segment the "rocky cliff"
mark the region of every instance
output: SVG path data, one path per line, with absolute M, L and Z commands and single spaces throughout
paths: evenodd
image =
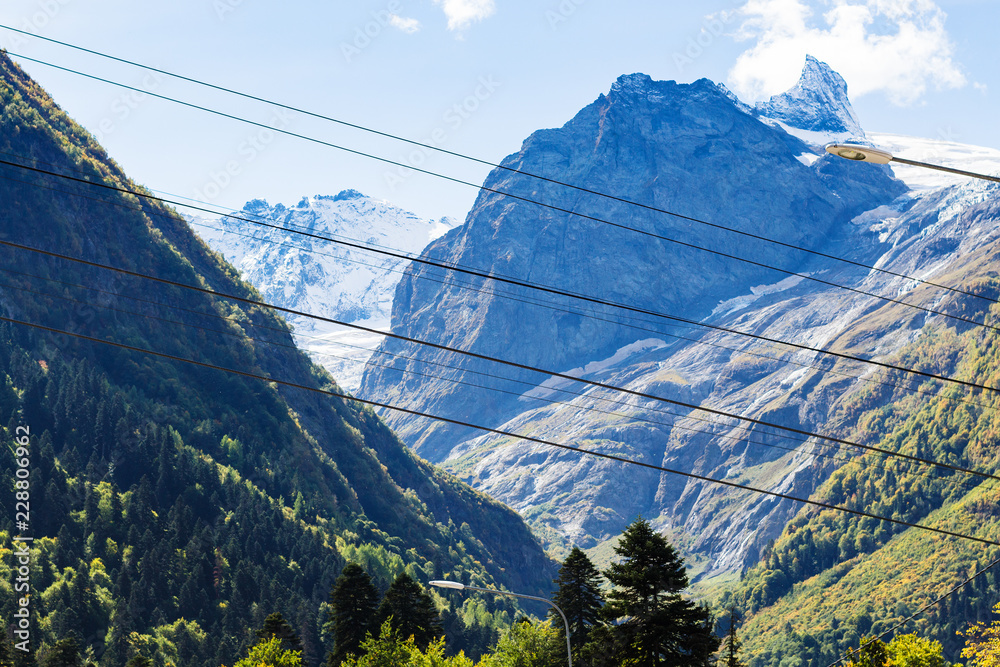
M 886 305 L 879 299 L 824 286 L 809 277 L 895 297 L 914 286 L 789 247 L 801 247 L 912 273 L 942 266 L 941 256 L 957 249 L 938 222 L 938 200 L 906 197 L 907 187 L 886 168 L 840 161 L 801 139 L 849 130 L 853 115 L 841 77 L 811 58 L 796 89 L 754 109 L 742 104 L 723 88 L 706 80 L 685 85 L 626 75 L 561 128 L 535 132 L 502 165 L 643 204 L 645 209 L 502 169 L 490 174 L 485 186 L 614 223 L 607 224 L 483 191 L 464 223 L 427 247 L 424 254 L 465 266 L 632 306 L 819 348 L 830 345 L 877 357 L 891 353 L 917 335 L 925 320 L 914 310 L 900 324 L 871 315 Z M 444 283 L 427 280 L 433 272 L 412 264 L 395 292 L 392 331 L 525 364 L 565 372 L 799 428 L 821 429 L 844 395 L 864 384 L 865 367 L 837 365 L 822 357 L 672 321 L 465 277 Z M 649 402 L 634 401 L 539 375 L 387 341 L 373 358 L 386 367 L 368 366 L 359 392 L 429 412 L 620 454 L 665 466 L 807 494 L 837 465 L 825 448 Z M 597 548 L 638 514 L 653 518 L 711 573 L 734 571 L 753 561 L 760 547 L 777 534 L 798 507 L 697 483 L 402 416 L 384 415 L 419 454 L 450 467 L 490 494 L 517 508 L 550 541 Z M 652 209 L 678 213 L 785 243 L 782 247 Z M 871 316 L 864 338 L 851 333 Z M 838 101 L 822 119 L 823 100 Z

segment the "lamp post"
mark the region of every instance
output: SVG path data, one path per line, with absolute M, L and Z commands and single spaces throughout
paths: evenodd
M 555 609 L 562 618 L 566 631 L 566 639 L 568 663 L 569 667 L 572 667 L 572 660 L 570 638 L 570 629 L 568 621 L 562 610 L 553 602 L 545 598 L 499 590 L 466 585 L 459 582 L 444 580 L 434 580 L 429 582 L 432 586 L 443 588 L 458 590 L 470 590 L 527 599 L 546 603 Z
M 886 151 L 866 146 L 854 144 L 842 144 L 832 143 L 825 146 L 825 150 L 829 153 L 849 160 L 869 162 L 877 164 L 886 164 L 892 162 L 921 167 L 1000 183 L 1000 177 L 991 176 L 957 169 L 899 158 Z

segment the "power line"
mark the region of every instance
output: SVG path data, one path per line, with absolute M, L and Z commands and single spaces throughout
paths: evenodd
M 158 356 L 164 356 L 173 360 L 193 363 L 226 372 L 234 373 L 286 385 L 318 391 L 314 388 L 311 388 L 265 377 L 233 370 L 222 367 L 157 353 L 147 350 L 121 345 L 105 340 L 39 326 L 40 328 L 54 332 L 77 336 L 86 340 L 108 344 Z M 967 580 L 936 600 L 926 605 L 909 617 L 905 619 L 889 630 L 883 633 L 879 638 L 886 636 L 917 616 L 927 609 L 956 592 L 995 565 L 1000 562 L 1000 556 Z M 526 439 L 538 443 L 588 454 L 596 454 L 590 451 L 568 446 L 564 446 L 541 439 L 524 437 L 518 434 L 504 432 L 498 429 L 484 429 L 478 426 L 465 423 L 460 424 L 473 428 L 485 430 L 503 435 L 509 435 L 521 439 Z M 201 327 L 182 322 L 173 321 L 158 317 L 111 308 L 107 306 L 97 306 L 102 308 L 165 322 L 202 330 L 238 337 L 240 334 Z M 393 410 L 401 409 L 387 404 L 381 404 L 356 398 L 347 394 L 342 394 L 330 391 L 318 390 L 330 395 L 340 397 L 346 400 L 354 400 L 377 407 L 381 407 Z M 79 303 L 88 303 L 65 297 L 43 293 L 21 287 L 6 286 L 22 291 Z M 640 418 L 638 421 L 657 423 L 668 426 L 697 433 L 711 434 L 709 432 L 688 428 L 674 424 L 668 424 Z M 296 346 L 248 337 L 252 340 L 270 345 L 275 345 L 292 349 L 298 349 Z M 636 461 L 622 457 L 616 457 L 607 455 L 597 454 L 605 458 L 609 458 L 630 464 L 646 465 Z M 415 411 L 403 410 L 406 412 L 427 418 L 454 423 L 459 423 L 452 420 L 445 419 L 432 415 L 415 413 Z M 795 448 L 787 448 L 748 439 L 746 443 L 795 451 Z M 590 408 L 583 408 L 587 410 L 594 410 L 605 414 L 622 417 L 630 417 L 630 416 L 612 412 Z M 733 485 L 733 486 L 760 493 L 771 493 L 766 491 L 743 485 Z M 704 481 L 720 482 L 711 478 L 691 474 L 689 475 Z M 24 322 L 20 322 L 7 318 L 0 317 L 0 320 L 32 326 L 37 326 Z M 852 651 L 846 656 L 828 666 L 834 667 L 852 654 Z M 665 472 L 672 472 L 676 474 L 686 474 L 679 471 L 674 471 L 664 468 L 659 468 Z M 852 511 L 845 508 L 830 505 L 829 508 L 845 511 Z M 555 404 L 566 404 L 562 402 L 543 399 L 538 399 L 543 401 Z M 813 453 L 813 455 L 824 456 L 838 460 L 843 460 L 833 456 Z M 911 527 L 923 529 L 927 529 L 927 527 L 912 523 Z M 743 440 L 734 436 L 721 436 L 725 439 Z M 859 650 L 874 641 L 873 639 L 859 647 Z M 463 384 L 470 384 L 463 381 L 449 380 Z M 802 502 L 814 504 L 810 501 L 798 499 Z M 86 288 L 86 286 L 76 285 L 78 287 Z M 164 304 L 159 304 L 169 308 L 171 307 Z M 888 519 L 881 519 L 889 521 L 895 521 Z M 414 371 L 406 371 L 412 373 Z M 223 319 L 219 316 L 214 316 Z
M 699 345 L 712 347 L 797 366 L 863 382 L 901 389 L 928 396 L 933 396 L 953 402 L 959 402 L 989 409 L 992 407 L 967 398 L 959 397 L 943 397 L 938 393 L 927 391 L 909 384 L 903 385 L 844 372 L 787 358 L 778 358 L 743 348 L 739 349 L 704 339 L 692 338 L 668 332 L 661 329 L 653 329 L 635 324 L 628 321 L 652 323 L 653 320 L 623 315 L 623 319 L 611 319 L 599 316 L 599 310 L 581 311 L 558 306 L 554 302 L 517 296 L 510 292 L 498 292 L 494 289 L 491 294 L 510 300 L 577 315 L 591 319 L 689 342 Z M 136 207 L 122 203 L 88 196 L 79 192 L 60 189 L 0 175 L 0 179 L 8 180 L 48 190 L 162 217 L 173 217 L 170 213 Z M 340 260 L 365 266 L 373 266 L 359 260 L 325 253 L 315 249 L 259 237 L 226 229 L 226 233 L 251 238 L 282 247 L 290 247 L 314 254 L 336 258 Z M 483 288 L 475 286 L 471 283 L 464 283 L 453 279 L 449 282 L 428 273 L 420 273 L 413 276 L 417 279 L 451 285 L 461 289 L 479 293 L 487 293 Z M 239 216 L 231 209 L 225 213 L 211 211 L 212 214 L 253 223 L 258 220 Z M 49 163 L 24 156 L 0 151 L 0 155 L 6 155 L 58 167 L 55 163 Z M 219 231 L 219 228 L 191 220 L 188 224 Z M 289 222 L 290 228 L 282 226 L 277 229 L 296 233 L 295 224 Z M 867 364 L 866 359 L 851 356 L 847 358 Z M 360 243 L 360 241 L 344 236 L 349 241 Z M 809 347 L 810 350 L 822 353 L 824 351 Z M 323 237 L 327 240 L 336 243 L 336 239 Z M 79 173 L 87 173 L 82 170 L 70 168 Z M 181 206 L 189 206 L 176 202 L 168 202 Z M 400 252 L 387 246 L 381 247 Z M 404 273 L 393 268 L 393 272 Z M 691 324 L 683 328 L 694 328 Z M 909 373 L 911 369 L 901 369 Z M 207 205 L 204 201 L 196 203 Z M 88 180 L 87 184 L 96 184 Z M 735 335 L 746 335 L 739 332 Z M 363 247 L 369 248 L 370 244 Z
M 197 325 L 190 323 L 86 301 L 20 286 L 0 283 L 0 287 L 11 289 L 35 295 L 88 306 L 119 313 L 202 331 L 243 339 L 288 349 L 301 350 L 298 346 L 239 333 Z M 667 411 L 661 413 L 678 417 L 674 422 L 664 422 L 628 414 L 579 405 L 581 410 L 647 423 L 700 434 L 716 436 L 723 440 L 733 440 L 761 446 L 793 452 L 799 451 L 799 447 L 784 447 L 734 435 L 721 435 L 705 430 L 682 426 L 676 422 L 687 419 L 717 426 L 722 423 Z M 162 303 L 114 293 L 84 285 L 40 277 L 0 267 L 0 271 L 25 276 L 91 291 L 107 293 L 150 304 L 225 321 L 229 321 L 226 317 L 204 313 Z M 485 389 L 495 393 L 523 396 L 523 392 L 519 393 L 437 375 L 406 369 L 403 373 L 436 379 L 450 383 Z M 532 400 L 555 405 L 571 406 L 571 402 L 531 396 Z M 248 324 L 255 329 L 260 328 L 286 334 L 288 330 L 260 325 L 251 321 L 243 324 Z M 849 461 L 854 460 L 824 453 L 810 452 L 810 455 L 828 458 L 838 461 Z M 474 374 L 525 384 L 529 383 L 473 370 Z M 591 397 L 597 400 L 606 401 L 625 407 L 635 407 L 628 404 L 599 397 Z M 369 364 L 389 370 L 399 369 L 369 360 Z M 586 397 L 581 393 L 558 389 L 558 393 L 568 393 L 578 397 Z M 340 359 L 348 358 L 324 352 L 319 354 Z M 809 441 L 784 437 L 794 441 L 804 443 Z M 407 360 L 413 358 L 387 353 Z M 353 348 L 367 350 L 356 346 L 348 346 Z M 424 362 L 429 364 L 440 365 L 433 362 Z M 827 448 L 831 446 L 816 445 Z
M 800 452 L 800 447 L 787 447 L 735 435 L 721 435 L 712 431 L 683 426 L 678 423 L 685 420 L 701 422 L 713 426 L 722 426 L 720 422 L 670 411 L 645 409 L 654 413 L 668 415 L 679 418 L 669 423 L 633 415 L 578 404 L 580 409 L 699 434 L 709 435 L 724 440 L 729 440 L 792 452 Z M 20 291 L 88 306 L 95 306 L 102 309 L 233 337 L 240 337 L 244 334 L 211 328 L 100 304 L 14 285 L 0 283 L 0 287 L 6 287 Z M 112 296 L 125 298 L 134 301 L 219 320 L 229 323 L 229 319 L 221 315 L 203 312 L 129 295 L 123 295 L 99 288 L 36 275 L 1 267 L 0 271 L 11 274 Z M 487 390 L 492 392 L 520 396 L 525 394 L 450 378 L 440 375 L 432 375 L 405 368 L 404 373 Z M 534 387 L 527 382 L 480 371 L 470 370 L 472 374 Z M 301 349 L 296 346 L 246 335 L 248 339 L 259 343 L 292 349 Z M 240 325 L 287 334 L 287 329 L 262 325 L 251 320 Z M 855 461 L 850 457 L 838 457 L 830 453 L 811 451 L 808 455 L 846 462 Z M 605 402 L 622 407 L 633 408 L 639 406 L 598 396 L 590 396 L 592 400 Z M 539 397 L 530 397 L 534 400 L 552 405 L 571 406 L 571 402 Z M 550 391 L 582 398 L 587 397 L 584 393 L 558 388 Z M 424 363 L 456 370 L 466 370 L 437 362 L 418 360 Z M 382 351 L 378 354 L 410 360 L 418 359 Z M 841 448 L 842 444 L 822 445 L 817 443 L 817 447 L 822 449 Z M 400 370 L 369 360 L 369 364 L 389 370 Z M 779 436 L 794 442 L 806 443 L 809 439 L 801 439 L 788 436 Z M 916 471 L 915 474 L 934 479 L 941 479 L 926 472 Z M 867 464 L 886 470 L 890 468 L 870 460 Z M 959 480 L 953 480 L 953 484 L 968 488 L 966 483 Z M 353 345 L 345 345 L 354 349 L 371 350 Z M 321 353 L 336 358 L 344 358 L 328 353 Z
M 263 102 L 334 122 L 402 141 L 425 148 L 464 158 L 516 173 L 556 184 L 599 196 L 604 197 L 620 202 L 671 215 L 679 218 L 696 222 L 753 238 L 766 241 L 815 255 L 843 262 L 898 277 L 911 278 L 902 274 L 865 265 L 861 263 L 796 246 L 727 227 L 706 222 L 647 205 L 580 187 L 553 179 L 547 178 L 501 165 L 492 163 L 451 151 L 445 150 L 438 147 L 421 143 L 386 133 L 373 130 L 339 120 L 274 102 L 258 97 L 206 83 L 198 80 L 174 74 L 108 55 L 48 38 L 40 37 L 44 39 L 77 49 L 154 71 L 160 72 L 171 76 L 214 88 L 227 92 Z M 890 633 L 915 616 L 963 587 L 1000 561 L 998 558 L 944 596 L 924 607 L 915 614 L 902 622 L 882 636 Z M 994 302 L 998 301 L 983 295 L 941 285 L 929 281 L 916 279 L 921 283 Z M 21 33 L 31 35 L 30 33 L 0 25 L 0 26 Z M 830 666 L 833 667 L 844 659 L 842 658 Z M 911 305 L 900 301 L 894 301 L 906 305 Z
M 946 463 L 934 461 L 906 454 L 792 427 L 779 425 L 758 419 L 625 388 L 490 356 L 363 326 L 276 305 L 265 302 L 153 276 L 126 269 L 36 248 L 0 239 L 1 245 L 157 282 L 214 296 L 343 326 L 466 356 L 470 358 L 497 363 L 524 370 L 595 387 L 703 412 L 760 426 L 768 427 L 809 437 L 814 437 L 862 449 L 981 477 L 1000 481 L 1000 477 L 992 474 Z
M 766 355 L 756 351 L 731 347 L 707 340 L 687 337 L 657 329 L 648 328 L 623 320 L 614 320 L 599 316 L 597 310 L 580 311 L 558 306 L 551 302 L 516 296 L 512 293 L 498 292 L 494 290 L 490 293 L 506 299 L 585 317 L 592 319 L 689 342 L 699 345 L 717 348 L 778 362 L 816 370 L 820 372 L 860 381 L 904 390 L 953 402 L 964 403 L 987 409 L 994 409 L 990 406 L 967 398 L 943 396 L 939 393 L 927 391 L 909 384 L 903 385 L 873 378 L 856 375 L 802 362 L 789 358 L 780 358 Z M 155 216 L 172 218 L 173 214 L 166 211 L 148 210 L 142 207 L 131 206 L 125 203 L 87 196 L 79 192 L 62 189 L 0 175 L 0 179 L 6 180 L 110 205 Z M 314 254 L 331 257 L 365 266 L 373 266 L 357 260 L 329 254 L 314 249 L 266 238 L 261 238 L 228 229 L 227 233 L 263 241 L 277 246 L 293 248 Z M 438 362 L 426 360 L 419 360 L 422 363 L 442 366 L 513 382 L 521 382 L 513 379 L 466 369 L 457 369 Z M 486 289 L 452 279 L 448 284 L 477 293 L 486 293 Z M 414 276 L 418 279 L 445 284 L 445 280 L 427 273 L 421 273 Z M 220 229 L 200 222 L 188 221 L 188 224 L 216 230 Z M 636 322 L 652 323 L 652 320 L 627 316 L 623 316 L 632 319 Z M 385 354 L 406 359 L 417 360 L 415 357 L 407 357 L 382 351 L 380 354 Z M 23 156 L 0 151 L 0 154 L 27 159 Z M 53 163 L 35 160 L 53 166 L 60 166 Z M 565 393 L 577 393 L 561 389 Z M 85 171 L 73 169 L 81 174 Z M 227 216 L 239 220 L 236 216 Z M 863 363 L 863 359 L 855 359 Z
M 131 86 L 12 52 L 8 52 L 11 56 L 112 85 L 215 115 L 346 152 L 355 155 L 408 169 L 456 183 L 577 217 L 607 225 L 670 243 L 763 268 L 831 287 L 848 291 L 957 321 L 1000 331 L 999 327 L 975 320 L 916 305 L 903 300 L 880 295 L 819 278 L 811 275 L 777 267 L 742 257 L 611 221 L 494 188 L 409 165 L 373 154 L 343 146 L 213 109 Z M 175 205 L 188 206 L 184 204 L 170 202 Z M 918 279 L 907 277 L 918 282 L 923 282 Z
M 862 362 L 871 365 L 976 389 L 1000 392 L 1000 388 L 888 363 L 795 343 L 677 316 L 568 291 L 557 288 L 460 267 L 422 257 L 412 257 L 403 253 L 381 249 L 308 232 L 291 229 L 242 216 L 227 216 L 232 218 L 267 227 L 290 232 L 352 248 L 407 260 L 494 281 L 605 306 L 656 317 L 779 345 L 839 358 Z M 6 160 L 0 160 L 0 164 L 147 199 L 158 203 L 184 207 L 218 215 L 209 209 L 171 200 L 140 191 L 75 177 Z M 978 324 L 984 327 L 1000 331 L 997 326 Z M 973 320 L 966 320 L 971 323 L 979 324 Z
M 2 28 L 66 47 L 226 93 L 379 136 L 498 169 L 632 206 L 747 237 L 876 272 L 996 303 L 1000 300 L 958 288 L 952 287 L 830 254 L 821 252 L 745 231 L 681 214 L 665 209 L 526 171 L 443 148 L 301 108 L 204 81 L 193 77 L 189 77 L 105 53 L 0 24 Z M 41 64 L 57 67 L 41 61 L 33 61 Z M 901 162 L 909 162 L 901 158 L 895 159 Z
M 643 462 L 616 455 L 598 452 L 499 429 L 487 427 L 372 400 L 355 397 L 348 394 L 283 380 L 272 377 L 224 367 L 209 363 L 94 337 L 7 317 L 0 315 L 0 321 L 26 326 L 57 334 L 61 334 L 92 342 L 223 372 L 352 401 L 374 407 L 391 410 L 526 441 L 665 473 L 678 475 L 704 482 L 711 483 L 841 512 L 960 539 L 964 539 L 992 546 L 1000 546 L 1000 542 L 934 527 L 881 516 L 858 510 L 772 491 Z

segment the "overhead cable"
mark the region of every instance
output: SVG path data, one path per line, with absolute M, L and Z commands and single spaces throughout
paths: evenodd
M 837 511 L 955 538 L 963 539 L 993 546 L 1000 546 L 1000 542 L 944 529 L 877 515 L 863 511 L 759 488 L 631 459 L 621 456 L 595 451 L 495 428 L 487 427 L 373 400 L 358 398 L 346 393 L 313 387 L 268 376 L 230 368 L 117 342 L 59 329 L 0 315 L 0 321 L 34 328 L 51 333 L 60 334 L 95 343 L 107 345 L 130 351 L 228 373 L 288 387 L 326 395 L 374 407 L 391 410 L 521 440 L 664 473 L 678 475 L 703 482 L 720 485 L 830 510 Z
M 133 91 L 208 113 L 328 147 L 369 159 L 404 168 L 445 180 L 584 219 L 607 225 L 680 246 L 774 271 L 834 288 L 841 289 L 972 325 L 989 328 L 1000 332 L 1000 328 L 980 321 L 931 309 L 902 300 L 877 294 L 860 289 L 825 280 L 812 275 L 778 267 L 645 230 L 540 201 L 506 191 L 409 165 L 373 154 L 262 123 L 193 103 L 131 86 L 20 54 L 9 52 L 12 56 L 59 70 Z M 970 296 L 978 296 L 970 292 Z
M 0 24 L 1 28 L 69 48 L 215 90 L 361 131 L 505 171 L 643 209 L 791 249 L 815 256 L 833 260 L 878 273 L 985 300 L 994 303 L 1000 303 L 998 299 L 871 265 L 774 239 L 735 228 L 711 222 L 626 198 L 544 176 L 411 139 L 395 134 L 348 121 L 198 79 L 186 76 L 106 53 Z
M 284 307 L 258 300 L 226 293 L 87 260 L 0 239 L 0 245 L 135 277 L 276 311 L 301 316 L 420 345 L 465 356 L 471 358 L 500 364 L 560 379 L 686 408 L 741 421 L 747 423 L 825 440 L 921 463 L 925 463 L 946 469 L 1000 481 L 1000 476 L 985 472 L 902 453 L 788 426 L 780 425 L 754 418 L 613 385 L 474 352 L 360 325 Z

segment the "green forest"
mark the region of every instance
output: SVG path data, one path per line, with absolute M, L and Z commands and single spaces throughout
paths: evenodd
M 960 660 L 982 667 L 1000 666 L 1000 630 L 993 623 L 1000 569 L 989 569 L 1000 549 L 827 509 L 803 508 L 734 585 L 705 603 L 690 600 L 687 571 L 677 550 L 639 518 L 618 539 L 614 561 L 602 572 L 577 548 L 558 566 L 516 513 L 413 455 L 370 409 L 307 389 L 339 391 L 334 379 L 295 348 L 288 325 L 269 310 L 209 292 L 257 300 L 259 296 L 171 210 L 130 195 L 0 166 L 0 472 L 0 620 L 9 631 L 0 641 L 0 665 L 135 667 L 381 666 L 556 667 L 567 663 L 567 638 L 574 665 L 589 667 L 724 664 L 728 667 L 827 667 L 835 663 L 863 667 L 945 667 Z M 928 380 L 913 394 L 906 379 L 890 374 L 839 404 L 828 427 L 861 443 L 995 474 L 1000 421 L 996 391 L 973 391 Z M 994 482 L 871 453 L 851 455 L 813 497 L 829 504 L 1000 542 L 1000 490 Z M 89 136 L 7 57 L 0 54 L 0 158 L 122 188 L 139 189 Z M 1000 387 L 1000 348 L 995 330 L 950 328 L 932 320 L 896 360 L 902 365 Z M 440 579 L 546 597 L 568 612 L 569 638 L 559 615 L 503 596 L 454 594 L 427 586 Z M 949 280 L 995 300 L 1000 294 L 996 253 L 987 249 Z M 973 298 L 955 297 L 940 307 L 964 316 L 1000 322 L 1000 305 L 985 309 Z M 872 329 L 908 317 L 889 305 L 870 314 Z M 304 390 L 186 363 L 183 359 L 295 383 Z M 802 391 L 841 392 L 844 387 L 816 375 Z M 175 284 L 152 283 L 136 274 L 151 274 Z M 16 648 L 28 636 L 30 651 Z
M 722 595 L 720 605 L 741 610 L 748 618 L 746 647 L 749 665 L 826 667 L 867 636 L 912 632 L 941 642 L 945 656 L 957 661 L 964 645 L 960 633 L 971 625 L 990 620 L 1000 571 L 985 567 L 1000 555 L 998 548 L 834 510 L 803 509 L 744 575 L 735 589 Z M 876 385 L 843 404 L 835 420 L 855 441 L 914 456 L 992 473 L 997 472 L 997 438 L 1000 431 L 1000 404 L 994 391 L 972 391 L 933 380 L 922 382 L 919 395 L 902 387 L 901 377 L 884 377 L 897 383 Z M 813 497 L 820 502 L 1000 542 L 1000 491 L 994 481 L 869 452 L 839 467 Z M 954 329 L 928 324 L 916 341 L 905 348 L 897 359 L 902 365 L 993 387 L 1000 385 L 1000 349 L 995 331 L 981 328 Z M 996 253 L 987 250 L 959 276 L 971 292 L 995 299 L 1000 289 L 995 269 Z M 949 311 L 994 322 L 1000 310 L 983 308 L 980 301 L 966 296 L 947 304 Z M 900 315 L 887 308 L 872 315 L 872 321 Z M 919 611 L 941 596 L 940 602 Z
M 360 563 L 383 591 L 403 572 L 419 582 L 436 577 L 545 594 L 557 569 L 515 513 L 412 455 L 370 410 L 346 401 L 136 351 L 151 350 L 226 368 L 284 379 L 305 387 L 339 391 L 333 379 L 294 347 L 287 324 L 266 309 L 94 266 L 104 264 L 240 297 L 258 297 L 221 258 L 206 247 L 175 212 L 129 196 L 0 166 L 0 284 L 6 320 L 0 324 L 0 455 L 4 492 L 0 496 L 0 620 L 10 628 L 20 597 L 15 591 L 15 536 L 30 535 L 31 647 L 43 652 L 73 638 L 83 655 L 107 665 L 122 665 L 144 646 L 164 664 L 229 666 L 257 640 L 254 633 L 271 613 L 280 613 L 301 639 L 304 664 L 320 664 L 328 651 L 322 625 L 331 587 L 347 562 Z M 136 189 L 92 139 L 5 56 L 0 56 L 0 154 L 44 169 Z M 513 619 L 516 608 L 509 600 L 437 600 L 458 649 L 480 654 Z M 17 493 L 30 493 L 30 520 L 18 526 Z M 128 349 L 102 344 L 103 339 L 133 347 Z M 14 479 L 22 467 L 29 477 Z

